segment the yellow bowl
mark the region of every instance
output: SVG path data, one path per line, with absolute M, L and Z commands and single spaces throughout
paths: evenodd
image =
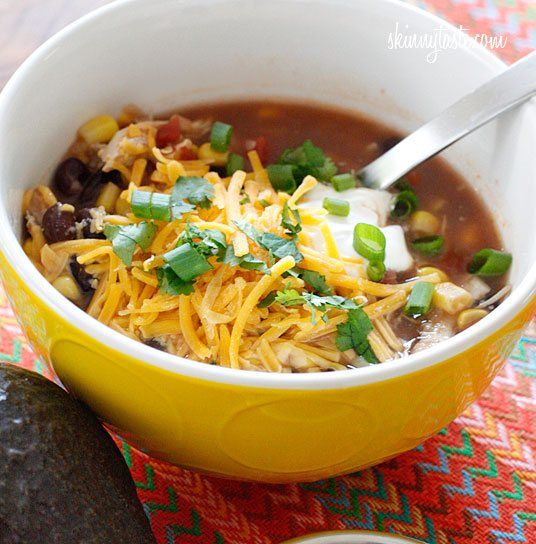
M 228 477 L 276 482 L 313 480 L 353 471 L 379 462 L 414 447 L 455 418 L 489 385 L 535 309 L 534 169 L 535 109 L 531 103 L 450 150 L 448 157 L 482 193 L 496 217 L 514 255 L 513 292 L 499 308 L 476 325 L 440 345 L 406 359 L 358 370 L 313 375 L 280 375 L 231 370 L 177 358 L 135 342 L 98 323 L 58 294 L 33 267 L 20 248 L 22 190 L 48 177 L 79 125 L 93 115 L 117 112 L 124 103 L 134 102 L 147 109 L 163 110 L 177 104 L 221 97 L 255 95 L 309 98 L 361 110 L 407 131 L 504 67 L 484 49 L 463 47 L 442 52 L 434 63 L 426 51 L 390 47 L 389 34 L 398 31 L 395 25 L 420 33 L 433 32 L 440 22 L 436 18 L 403 4 L 386 0 L 313 0 L 243 0 L 157 1 L 130 0 L 114 3 L 80 20 L 50 40 L 26 61 L 0 95 L 0 271 L 13 306 L 36 351 L 48 362 L 68 389 L 91 406 L 103 420 L 143 450 L 177 464 Z

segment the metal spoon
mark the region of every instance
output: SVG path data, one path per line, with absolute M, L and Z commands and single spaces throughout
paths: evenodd
M 381 156 L 359 171 L 358 176 L 365 186 L 375 189 L 387 189 L 405 174 L 413 168 L 496 117 L 536 95 L 536 51 L 524 57 L 507 69 L 453 104 L 436 117 L 419 128 Z

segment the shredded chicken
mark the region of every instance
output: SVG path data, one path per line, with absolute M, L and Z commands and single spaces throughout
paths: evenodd
M 422 351 L 455 335 L 454 322 L 447 315 L 437 312 L 432 312 L 423 323 L 419 338 L 413 347 L 412 352 Z

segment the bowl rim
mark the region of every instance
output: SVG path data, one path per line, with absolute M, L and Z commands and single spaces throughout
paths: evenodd
M 65 300 L 39 272 L 25 254 L 9 223 L 5 207 L 0 208 L 0 246 L 7 261 L 30 291 L 62 319 L 70 323 L 77 329 L 113 350 L 118 351 L 143 363 L 177 374 L 212 382 L 259 388 L 288 389 L 335 389 L 353 387 L 400 377 L 440 363 L 481 342 L 504 326 L 530 303 L 536 292 L 536 261 L 532 264 L 518 286 L 514 288 L 509 296 L 498 308 L 472 327 L 435 346 L 392 362 L 333 373 L 283 374 L 238 370 L 202 363 L 159 351 L 127 337 L 96 320 L 71 303 L 65 304 Z M 68 42 L 78 31 L 99 23 L 99 19 L 114 13 L 116 17 L 134 5 L 149 5 L 143 0 L 118 0 L 90 12 L 67 26 L 46 41 L 28 57 L 12 76 L 0 94 L 0 130 L 12 96 L 16 94 L 19 86 L 23 86 L 33 67 L 64 42 Z M 439 24 L 453 32 L 462 33 L 459 29 L 433 14 L 398 0 L 380 0 L 387 8 L 404 10 L 435 28 Z M 465 45 L 462 49 L 476 61 L 484 65 L 497 74 L 507 65 L 481 45 L 476 44 L 469 48 Z M 202 5 L 243 2 L 247 0 L 204 0 L 195 4 Z M 301 3 L 305 0 L 274 0 L 277 5 Z M 353 0 L 337 0 L 338 5 L 352 9 Z M 313 0 L 318 4 L 328 4 L 331 0 Z M 361 0 L 366 3 L 377 4 L 378 0 Z
M 420 544 L 420 541 L 397 534 L 375 531 L 349 530 L 334 530 L 332 531 L 325 531 L 313 533 L 293 538 L 282 543 L 283 544 L 322 544 L 322 541 L 316 541 L 319 539 L 343 537 L 348 540 L 348 544 L 371 544 L 371 539 L 376 539 L 381 538 L 384 544 L 390 543 L 391 544 Z

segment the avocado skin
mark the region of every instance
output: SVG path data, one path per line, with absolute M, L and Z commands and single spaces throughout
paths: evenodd
M 0 363 L 0 544 L 155 544 L 148 520 L 138 499 L 130 473 L 119 450 L 92 412 L 57 385 L 37 374 L 14 366 Z

